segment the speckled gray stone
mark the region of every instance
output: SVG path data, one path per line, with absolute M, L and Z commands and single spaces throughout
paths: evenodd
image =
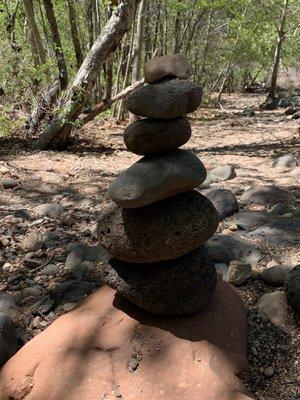
M 188 191 L 144 207 L 126 209 L 113 204 L 100 214 L 98 222 L 98 232 L 99 242 L 111 255 L 124 261 L 139 263 L 151 263 L 176 258 L 196 249 L 208 240 L 216 230 L 219 222 L 217 211 L 208 199 L 195 191 Z
M 177 149 L 186 143 L 191 138 L 191 127 L 189 122 L 186 117 L 173 118 L 175 119 L 165 120 L 153 119 L 149 118 L 138 120 L 127 126 L 124 132 L 124 141 L 128 150 L 136 154 L 143 155 L 149 155 L 157 153 L 168 152 Z
M 155 314 L 169 316 L 176 316 L 195 313 L 204 307 L 212 296 L 215 290 L 217 278 L 215 268 L 212 259 L 207 250 L 203 247 L 200 248 L 179 258 L 173 260 L 150 264 L 135 264 L 123 262 L 116 259 L 112 259 L 109 264 L 101 265 L 99 268 L 100 277 L 102 281 L 116 290 L 131 302 L 142 309 Z
M 126 108 L 131 112 L 136 115 L 147 117 L 162 119 L 169 119 L 176 118 L 196 110 L 200 104 L 202 97 L 202 90 L 200 86 L 186 80 L 173 79 L 171 80 L 165 80 L 158 83 L 147 85 L 138 89 L 130 95 L 125 101 Z
M 114 202 L 126 208 L 132 208 L 144 206 L 182 192 L 192 190 L 203 182 L 206 177 L 206 170 L 203 164 L 196 155 L 186 150 L 176 150 L 167 154 L 144 157 L 118 176 L 112 183 L 109 188 L 109 195 Z

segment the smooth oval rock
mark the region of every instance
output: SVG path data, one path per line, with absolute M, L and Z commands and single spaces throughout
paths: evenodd
M 174 80 L 165 80 L 158 83 L 147 85 L 138 89 L 130 95 L 125 101 L 126 108 L 135 115 L 160 119 L 170 119 L 178 117 L 194 111 L 199 107 L 202 97 L 202 90 L 200 86 L 186 80 L 172 79 Z
M 192 190 L 203 182 L 206 177 L 206 170 L 199 158 L 189 151 L 185 150 L 178 150 L 165 155 L 148 156 L 141 159 L 121 174 L 113 182 L 110 186 L 108 191 L 109 195 L 114 202 L 126 208 L 134 208 L 148 205 L 181 192 Z
M 144 71 L 145 81 L 148 83 L 152 83 L 161 79 L 165 77 L 175 77 L 181 79 L 188 79 L 190 70 L 189 63 L 185 55 L 181 54 L 172 54 L 167 56 L 156 57 L 150 60 L 145 64 Z
M 114 259 L 100 267 L 99 270 L 101 280 L 109 286 L 115 289 L 122 295 L 132 303 L 144 310 L 157 315 L 174 316 L 192 314 L 203 308 L 209 301 L 214 293 L 217 281 L 216 272 L 212 259 L 208 252 L 204 247 L 200 248 L 179 258 L 172 260 L 148 264 L 146 269 L 144 264 L 137 264 L 129 263 Z
M 185 144 L 191 138 L 191 127 L 187 117 L 180 117 L 168 120 L 160 120 L 148 118 L 136 121 L 129 125 L 127 127 L 124 132 L 124 141 L 128 150 L 139 155 L 147 155 L 175 150 Z
M 298 165 L 298 159 L 292 154 L 287 154 L 285 155 L 284 155 L 275 160 L 272 164 L 273 167 L 285 168 L 289 168 L 294 167 Z
M 209 239 L 217 229 L 219 221 L 217 212 L 211 202 L 195 190 L 179 194 L 144 207 L 126 209 L 113 204 L 100 214 L 98 222 L 98 236 L 100 244 L 113 256 L 124 261 L 139 263 L 148 263 L 177 258 L 194 250 L 199 247 Z
M 288 314 L 288 308 L 286 296 L 284 292 L 280 291 L 275 292 L 266 294 L 260 297 L 258 301 L 258 310 L 261 317 L 265 320 L 269 321 L 273 324 L 279 327 L 284 327 Z

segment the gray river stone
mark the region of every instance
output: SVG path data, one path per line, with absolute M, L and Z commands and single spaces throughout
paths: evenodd
M 150 156 L 144 157 L 130 167 L 118 176 L 109 187 L 109 195 L 114 202 L 126 208 L 132 208 L 144 206 L 166 198 L 178 193 L 191 190 L 201 184 L 206 179 L 206 170 L 203 164 L 196 155 L 186 150 L 176 150 L 176 151 L 163 155 Z

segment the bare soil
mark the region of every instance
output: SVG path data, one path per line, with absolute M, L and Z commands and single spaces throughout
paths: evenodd
M 21 182 L 21 188 L 0 191 L 0 237 L 5 237 L 9 241 L 0 252 L 0 264 L 7 264 L 0 276 L 0 291 L 20 296 L 30 278 L 42 287 L 44 296 L 61 282 L 72 279 L 64 267 L 66 256 L 66 246 L 71 242 L 97 244 L 93 231 L 98 214 L 109 201 L 107 187 L 120 171 L 128 167 L 140 157 L 127 151 L 122 140 L 122 133 L 126 124 L 117 124 L 111 119 L 98 119 L 76 132 L 74 145 L 67 152 L 48 152 L 33 150 L 25 137 L 21 135 L 2 140 L 0 151 L 0 165 L 7 167 L 10 175 Z M 190 117 L 194 135 L 185 147 L 193 150 L 201 159 L 208 170 L 220 164 L 230 164 L 235 167 L 237 178 L 213 185 L 229 189 L 239 198 L 245 189 L 256 185 L 275 184 L 292 192 L 300 205 L 299 186 L 290 175 L 290 169 L 272 168 L 272 161 L 281 155 L 290 153 L 300 157 L 299 122 L 286 117 L 282 109 L 267 112 L 258 110 L 258 106 L 265 97 L 261 95 L 225 95 L 222 108 L 202 108 Z M 294 400 L 300 398 L 299 346 L 300 340 L 296 317 L 291 313 L 286 328 L 280 329 L 260 318 L 257 311 L 257 300 L 263 294 L 278 290 L 256 279 L 238 289 L 245 303 L 249 319 L 249 369 L 241 378 L 259 400 Z M 61 237 L 54 249 L 40 250 L 34 256 L 59 267 L 59 274 L 54 277 L 41 276 L 40 272 L 24 268 L 25 253 L 20 248 L 20 243 L 25 234 L 35 230 L 56 232 Z M 21 302 L 21 312 L 18 319 L 20 330 L 20 346 L 49 325 L 58 316 L 66 311 L 59 307 L 46 315 L 34 312 L 37 299 L 24 298 Z M 35 221 L 27 221 L 14 215 L 14 210 L 20 208 L 26 209 L 30 212 L 36 204 L 57 201 L 65 206 L 67 210 L 63 220 L 39 219 Z M 265 256 L 256 268 L 265 268 L 268 261 L 275 260 L 283 264 L 295 264 L 300 262 L 299 248 L 293 247 L 278 248 L 255 242 Z M 255 117 L 243 117 L 240 112 L 247 106 L 255 107 Z M 274 376 L 266 377 L 262 370 L 269 366 L 274 367 Z M 225 229 L 222 223 L 218 230 Z

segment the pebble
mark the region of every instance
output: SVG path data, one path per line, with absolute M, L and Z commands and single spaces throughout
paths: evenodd
M 271 366 L 266 367 L 263 371 L 263 373 L 266 377 L 270 377 L 274 375 L 274 368 Z
M 273 324 L 279 327 L 284 327 L 285 323 L 288 313 L 288 309 L 287 300 L 284 292 L 280 291 L 277 291 L 272 293 L 266 294 L 260 297 L 258 301 L 258 310 L 261 317 L 265 320 L 269 321 Z

